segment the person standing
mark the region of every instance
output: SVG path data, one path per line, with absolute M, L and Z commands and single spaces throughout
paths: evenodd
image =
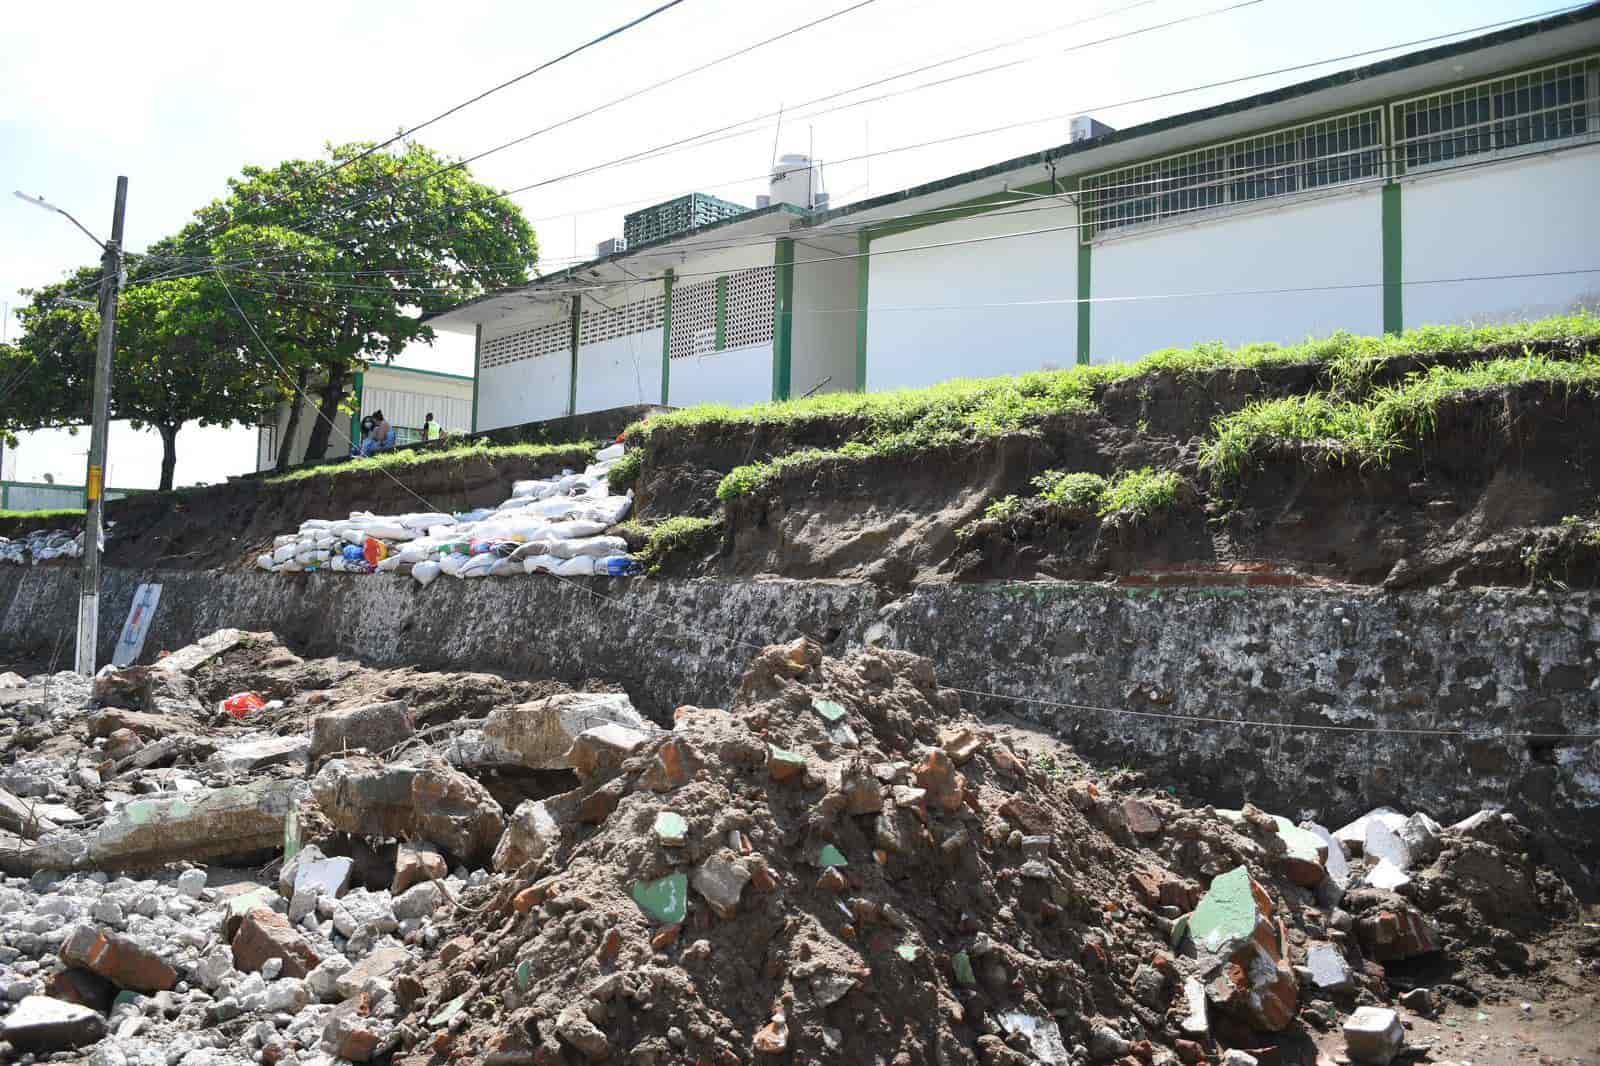
M 435 421 L 432 411 L 426 413 L 422 431 L 423 442 L 431 442 L 442 439 L 443 431 L 439 423 Z

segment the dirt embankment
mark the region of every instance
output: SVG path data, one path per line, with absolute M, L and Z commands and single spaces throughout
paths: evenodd
M 667 560 L 665 573 L 857 578 L 898 586 L 937 580 L 1052 578 L 1144 582 L 1171 580 L 1258 583 L 1342 582 L 1397 587 L 1438 584 L 1519 586 L 1546 581 L 1587 588 L 1600 579 L 1600 400 L 1593 391 L 1538 381 L 1473 389 L 1437 401 L 1427 431 L 1378 463 L 1356 455 L 1338 456 L 1328 441 L 1266 443 L 1238 479 L 1224 479 L 1201 462 L 1218 420 L 1262 401 L 1318 395 L 1370 396 L 1432 366 L 1465 367 L 1504 353 L 1482 352 L 1383 363 L 1352 393 L 1349 381 L 1333 392 L 1326 365 L 1310 364 L 1199 373 L 1157 372 L 1099 388 L 1093 411 L 1048 417 L 1025 431 L 906 453 L 821 457 L 783 467 L 760 488 L 723 502 L 716 487 L 729 470 L 812 447 L 835 448 L 864 432 L 859 419 L 657 431 L 650 435 L 637 485 L 643 521 L 681 514 L 722 516 L 725 534 L 714 549 Z M 1039 497 L 1033 480 L 1047 471 L 1085 472 L 1106 477 L 1145 467 L 1181 478 L 1172 500 L 1139 516 L 1054 507 Z M 1014 496 L 1009 514 L 990 513 L 990 505 Z

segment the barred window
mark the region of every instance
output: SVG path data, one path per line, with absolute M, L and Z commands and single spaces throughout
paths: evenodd
M 1483 153 L 1578 136 L 1596 131 L 1596 107 L 1600 105 L 1600 56 L 1578 60 L 1409 100 L 1394 105 L 1394 126 L 1397 151 L 1406 168 L 1416 168 Z
M 1379 176 L 1382 172 L 1381 110 L 1375 108 L 1221 144 L 1194 149 L 1174 156 L 1093 175 L 1080 182 L 1081 235 L 1085 242 L 1106 231 L 1158 221 L 1187 213 L 1293 194 L 1302 191 Z

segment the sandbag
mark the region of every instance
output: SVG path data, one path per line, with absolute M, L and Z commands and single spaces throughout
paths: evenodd
M 537 554 L 526 557 L 522 562 L 525 573 L 530 574 L 553 572 L 555 568 L 565 561 L 554 556 L 543 554 Z
M 546 531 L 550 537 L 565 540 L 580 539 L 594 536 L 604 531 L 608 527 L 600 522 L 588 519 L 575 519 L 553 525 Z
M 259 568 L 270 571 L 274 569 L 275 563 L 272 554 L 263 554 L 256 557 L 256 564 Z
M 436 525 L 449 525 L 454 523 L 454 519 L 450 515 L 436 512 L 415 514 L 401 516 L 400 521 L 401 525 L 411 530 L 426 530 Z
M 292 560 L 298 552 L 297 542 L 291 541 L 290 543 L 284 544 L 277 547 L 272 554 L 273 561 L 279 564 Z
M 467 556 L 456 554 L 442 555 L 438 561 L 441 572 L 452 576 L 461 576 L 460 572 L 468 560 Z
M 587 556 L 578 556 L 564 561 L 552 571 L 555 575 L 562 577 L 591 576 L 594 574 L 595 557 Z
M 425 587 L 435 580 L 441 571 L 440 563 L 433 561 L 417 562 L 412 569 L 412 576 L 421 585 Z
M 597 462 L 604 462 L 619 459 L 623 456 L 626 450 L 625 445 L 621 443 L 615 443 L 597 451 L 595 458 Z

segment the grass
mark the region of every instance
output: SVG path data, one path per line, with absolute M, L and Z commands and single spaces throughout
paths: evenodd
M 1482 361 L 1466 367 L 1435 367 L 1412 375 L 1400 385 L 1378 389 L 1362 401 L 1340 400 L 1323 393 L 1254 403 L 1214 423 L 1214 437 L 1203 450 L 1200 463 L 1222 481 L 1238 481 L 1258 451 L 1276 442 L 1314 447 L 1323 461 L 1385 466 L 1395 454 L 1434 431 L 1438 407 L 1444 400 L 1482 389 L 1541 383 L 1600 393 L 1600 359 L 1590 354 L 1574 359 L 1528 354 Z
M 1109 483 L 1103 476 L 1084 472 L 1067 472 L 1051 470 L 1032 480 L 1033 485 L 1040 490 L 1039 496 L 1051 504 L 1070 512 L 1098 513 Z
M 32 510 L 28 511 L 18 510 L 0 510 L 0 520 L 10 521 L 33 520 L 43 521 L 66 520 L 82 520 L 86 513 L 84 509 L 65 509 Z
M 264 479 L 269 484 L 286 484 L 318 478 L 337 478 L 384 470 L 397 474 L 418 472 L 418 468 L 474 460 L 493 462 L 515 459 L 562 460 L 575 467 L 591 463 L 598 447 L 591 443 L 497 445 L 478 443 L 436 451 L 415 449 L 383 453 L 369 458 L 355 459 L 342 463 L 302 467 Z
M 1108 483 L 1100 503 L 1099 514 L 1103 517 L 1125 517 L 1138 521 L 1172 505 L 1176 501 L 1178 490 L 1183 480 L 1176 471 L 1157 471 L 1149 467 L 1119 474 Z
M 608 480 L 610 491 L 615 494 L 624 494 L 635 482 L 643 469 L 643 449 L 635 447 L 628 449 L 609 471 Z
M 649 573 L 657 572 L 666 558 L 675 552 L 707 547 L 712 539 L 721 539 L 724 521 L 718 517 L 701 518 L 681 515 L 666 519 L 649 528 L 647 541 L 639 555 L 641 563 Z

